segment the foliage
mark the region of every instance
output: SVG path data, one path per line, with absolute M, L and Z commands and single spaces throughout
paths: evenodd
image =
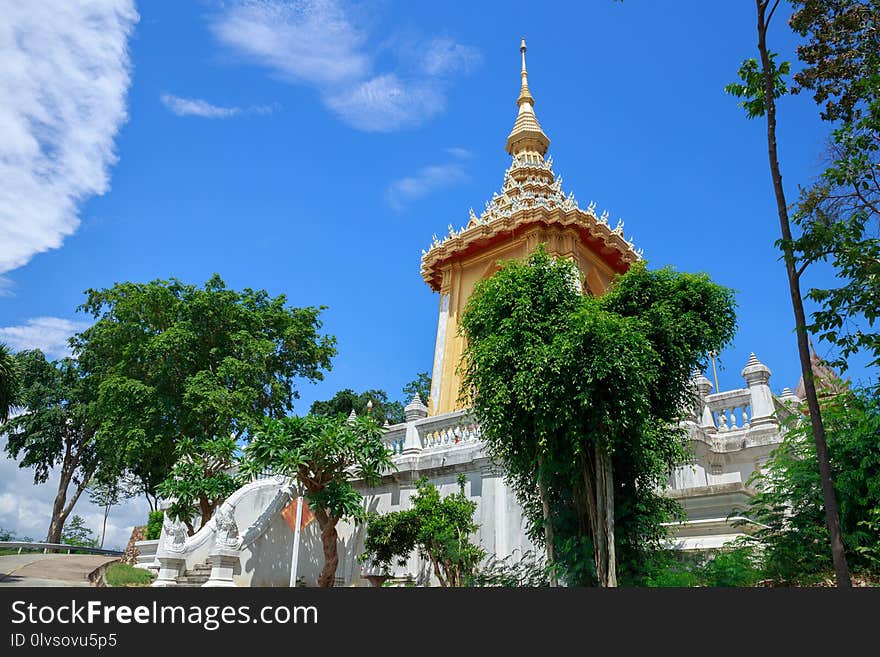
M 239 450 L 234 438 L 221 436 L 197 442 L 189 438 L 179 440 L 175 448 L 176 461 L 168 477 L 158 486 L 158 493 L 164 498 L 173 501 L 165 511 L 170 517 L 179 519 L 187 525 L 191 535 L 194 529 L 193 520 L 201 517 L 203 525 L 211 515 L 208 511 L 216 508 L 243 483 L 241 477 L 235 475 L 232 469 Z
M 435 576 L 443 587 L 458 587 L 466 585 L 475 575 L 478 564 L 486 554 L 482 549 L 470 542 L 469 538 L 479 527 L 472 518 L 478 503 L 467 498 L 464 491 L 464 475 L 459 475 L 459 491 L 441 498 L 439 490 L 425 478 L 419 480 L 416 493 L 411 500 L 412 506 L 409 510 L 393 512 L 384 515 L 372 514 L 368 519 L 365 549 L 361 559 L 387 570 L 394 559 L 403 566 L 414 549 L 418 549 L 420 555 L 431 562 Z
M 403 388 L 403 401 L 391 401 L 384 390 L 368 390 L 359 394 L 350 388 L 339 391 L 329 400 L 314 402 L 309 410 L 310 414 L 332 416 L 342 413 L 347 416 L 353 409 L 357 415 L 367 415 L 368 403 L 372 402 L 371 414 L 381 425 L 387 420 L 391 425 L 405 422 L 405 407 L 413 398 L 417 392 L 425 404 L 430 397 L 431 378 L 426 372 L 418 373 L 417 378 L 407 383 Z
M 85 521 L 80 515 L 74 515 L 67 524 L 65 523 L 62 533 L 61 542 L 68 545 L 84 547 L 97 547 L 97 539 L 93 536 L 94 532 L 85 525 Z
M 153 581 L 153 574 L 148 570 L 139 568 L 123 563 L 112 563 L 106 569 L 104 573 L 104 578 L 108 586 L 116 587 L 127 586 L 147 586 Z
M 416 378 L 405 385 L 402 390 L 403 395 L 404 405 L 408 403 L 418 394 L 423 403 L 427 404 L 430 397 L 432 382 L 431 376 L 426 372 L 422 372 L 417 374 Z
M 468 344 L 463 361 L 463 387 L 481 424 L 482 436 L 493 459 L 501 465 L 529 521 L 531 537 L 549 547 L 548 560 L 559 565 L 570 584 L 586 584 L 596 581 L 595 512 L 598 453 L 608 454 L 613 475 L 612 521 L 617 527 L 614 546 L 623 570 L 639 570 L 646 555 L 658 547 L 665 532 L 662 523 L 674 517 L 677 505 L 659 494 L 671 468 L 685 459 L 685 441 L 678 422 L 691 394 L 691 372 L 704 363 L 706 352 L 719 349 L 732 338 L 735 322 L 731 290 L 713 284 L 705 275 L 680 274 L 668 269 L 652 271 L 637 263 L 600 298 L 581 296 L 571 282 L 576 272 L 568 261 L 553 259 L 541 247 L 525 262 L 507 261 L 495 275 L 479 283 L 468 302 L 461 324 Z
M 0 342 L 0 423 L 6 422 L 9 418 L 9 413 L 16 402 L 21 384 L 21 374 L 17 362 L 9 348 L 4 344 Z
M 474 573 L 467 581 L 467 586 L 478 587 L 536 588 L 549 586 L 550 578 L 545 558 L 531 551 L 527 551 L 518 559 L 514 559 L 514 555 L 508 555 L 501 559 L 494 555 L 490 555 L 483 564 L 479 565 Z
M 240 468 L 243 475 L 249 477 L 268 471 L 295 478 L 303 488 L 320 527 L 325 561 L 319 580 L 319 586 L 332 586 L 338 561 L 336 524 L 341 520 L 364 518 L 361 495 L 352 487 L 351 476 L 360 479 L 369 486 L 380 482 L 383 471 L 392 468 L 391 454 L 382 441 L 383 430 L 373 417 L 362 416 L 349 420 L 342 414 L 335 417 L 315 415 L 266 418 L 245 449 Z
M 698 554 L 692 555 L 673 550 L 665 550 L 655 553 L 650 560 L 641 584 L 651 587 L 746 587 L 753 586 L 764 577 L 760 558 L 751 546 L 731 545 L 715 551 L 708 555 Z
M 316 415 L 335 416 L 339 414 L 348 415 L 353 409 L 357 415 L 367 415 L 367 403 L 372 402 L 371 414 L 381 426 L 386 420 L 391 424 L 396 424 L 404 421 L 404 411 L 402 402 L 388 400 L 386 391 L 380 390 L 368 390 L 359 394 L 350 389 L 345 389 L 336 393 L 330 400 L 322 401 L 315 401 L 310 408 L 310 414 Z
M 744 109 L 749 119 L 760 117 L 766 115 L 766 106 L 764 92 L 764 72 L 756 59 L 750 58 L 743 61 L 737 74 L 743 83 L 731 83 L 725 86 L 725 90 L 728 94 L 744 99 L 737 104 Z M 785 78 L 790 72 L 790 62 L 783 62 L 777 66 L 775 59 L 778 53 L 769 53 L 773 83 L 774 98 L 778 98 L 788 92 Z
M 821 261 L 830 261 L 839 280 L 837 287 L 812 288 L 806 295 L 818 305 L 808 328 L 839 348 L 839 357 L 831 363 L 844 371 L 849 356 L 859 351 L 868 352 L 873 366 L 880 366 L 880 331 L 877 326 L 880 315 L 880 135 L 880 40 L 876 37 L 880 18 L 880 0 L 836 0 L 830 3 L 811 0 L 793 0 L 795 11 L 790 20 L 791 27 L 806 40 L 797 50 L 804 67 L 795 76 L 795 91 L 810 90 L 817 104 L 823 107 L 820 115 L 833 126 L 828 152 L 828 166 L 813 184 L 801 191 L 794 218 L 803 231 L 793 246 L 804 266 Z
M 319 334 L 321 308 L 288 308 L 284 294 L 271 298 L 265 290 L 230 290 L 216 274 L 201 288 L 172 279 L 140 283 L 124 282 L 103 290 L 88 289 L 86 301 L 80 308 L 95 317 L 95 324 L 73 338 L 74 349 L 84 369 L 101 377 L 95 416 L 100 423 L 99 436 L 117 445 L 117 469 L 130 471 L 141 479 L 144 489 L 153 495 L 161 482 L 169 477 L 176 458 L 185 461 L 166 484 L 166 490 L 197 496 L 180 500 L 173 512 L 185 516 L 196 503 L 203 522 L 208 520 L 229 486 L 219 462 L 227 462 L 229 438 L 234 442 L 246 435 L 249 427 L 258 426 L 264 416 L 279 417 L 290 411 L 298 394 L 293 381 L 299 376 L 312 381 L 321 380 L 335 352 L 335 337 Z M 187 484 L 180 478 L 191 475 L 195 478 Z M 201 473 L 194 465 L 203 464 Z M 205 481 L 217 476 L 218 482 Z
M 157 540 L 160 538 L 164 517 L 164 511 L 159 510 L 157 511 L 151 511 L 148 516 L 148 520 L 145 532 L 145 540 Z
M 783 66 L 777 66 L 767 44 L 767 35 L 772 18 L 781 0 L 756 0 L 758 50 L 760 57 L 760 67 L 747 61 L 739 71 L 745 85 L 734 84 L 727 87 L 728 92 L 747 99 L 739 104 L 745 108 L 748 118 L 766 117 L 768 163 L 770 171 L 781 235 L 776 244 L 782 250 L 794 318 L 794 326 L 805 391 L 821 480 L 826 519 L 829 530 L 829 540 L 838 586 L 850 588 L 851 582 L 840 526 L 839 516 L 822 417 L 813 377 L 807 324 L 800 279 L 808 262 L 797 263 L 796 242 L 793 235 L 778 156 L 776 132 L 777 121 L 776 100 L 785 91 Z
M 786 435 L 762 469 L 754 474 L 748 483 L 759 490 L 742 513 L 762 526 L 749 540 L 762 547 L 768 577 L 783 583 L 808 583 L 822 578 L 831 567 L 820 477 L 809 423 L 798 413 L 786 420 Z M 880 506 L 880 400 L 868 390 L 846 391 L 822 399 L 830 460 L 839 504 L 842 536 L 852 568 L 877 574 L 880 570 L 872 557 L 880 547 L 880 533 L 872 530 L 871 522 Z
M 7 435 L 6 451 L 10 458 L 20 459 L 19 467 L 34 469 L 34 484 L 46 483 L 53 468 L 60 466 L 58 487 L 47 537 L 47 542 L 60 542 L 62 528 L 79 497 L 88 485 L 100 461 L 111 452 L 113 446 L 97 439 L 94 409 L 96 394 L 94 381 L 85 375 L 77 362 L 70 358 L 49 362 L 40 350 L 26 350 L 18 353 L 15 358 L 21 375 L 20 403 L 26 410 L 0 426 L 0 432 Z

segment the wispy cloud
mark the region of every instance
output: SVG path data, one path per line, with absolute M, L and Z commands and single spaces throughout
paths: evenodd
M 251 106 L 246 108 L 236 107 L 226 107 L 214 105 L 205 100 L 180 97 L 169 93 L 165 93 L 160 96 L 161 102 L 173 113 L 179 116 L 195 116 L 205 118 L 217 118 L 222 119 L 234 117 L 243 114 L 251 114 L 266 115 L 272 113 L 280 107 L 276 104 L 270 105 Z
M 53 317 L 38 317 L 27 320 L 24 325 L 0 327 L 0 342 L 7 344 L 14 351 L 20 351 L 28 349 L 40 349 L 49 357 L 55 359 L 71 355 L 67 340 L 74 334 L 88 327 L 88 323 Z
M 432 39 L 424 49 L 422 56 L 422 66 L 428 75 L 436 76 L 457 73 L 469 73 L 478 66 L 481 61 L 481 54 L 479 50 L 473 47 L 460 44 L 447 37 Z
M 0 96 L 0 175 L 0 274 L 26 264 L 35 254 L 61 246 L 64 238 L 74 233 L 80 224 L 79 207 L 88 197 L 105 193 L 109 188 L 109 167 L 115 163 L 114 139 L 126 117 L 126 97 L 130 84 L 129 38 L 139 18 L 132 0 L 97 0 L 87 3 L 42 3 L 1 0 L 0 5 Z
M 210 19 L 210 29 L 219 41 L 244 58 L 265 67 L 284 80 L 313 86 L 324 104 L 344 122 L 360 130 L 374 132 L 394 131 L 419 125 L 444 109 L 446 89 L 451 75 L 469 73 L 480 61 L 480 51 L 446 37 L 423 40 L 418 53 L 398 52 L 400 70 L 409 71 L 406 75 L 390 70 L 377 70 L 366 32 L 355 27 L 349 11 L 337 0 L 237 0 Z
M 467 180 L 468 176 L 462 164 L 458 163 L 428 165 L 418 170 L 415 174 L 401 178 L 392 182 L 387 189 L 387 200 L 392 209 L 398 212 L 403 212 L 410 202 L 417 200 L 437 191 Z

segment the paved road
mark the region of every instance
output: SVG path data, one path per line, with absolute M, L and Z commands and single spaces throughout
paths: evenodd
M 91 586 L 87 575 L 102 565 L 119 559 L 119 557 L 98 555 L 77 555 L 33 553 L 29 554 L 0 556 L 0 586 L 25 587 L 84 587 Z

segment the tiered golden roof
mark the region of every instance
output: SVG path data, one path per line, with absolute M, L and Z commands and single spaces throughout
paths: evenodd
M 596 204 L 591 202 L 586 209 L 580 208 L 572 193 L 565 195 L 561 188 L 562 179 L 553 173 L 551 157 L 545 157 L 550 141 L 540 126 L 534 111 L 534 100 L 529 89 L 525 58 L 526 46 L 524 38 L 520 48 L 522 56 L 521 89 L 517 102 L 519 109 L 514 126 L 507 139 L 505 150 L 514 157 L 511 166 L 506 170 L 501 193 L 496 192 L 478 217 L 471 208 L 467 225 L 456 231 L 450 223 L 448 235 L 441 239 L 434 236 L 430 249 L 423 252 L 421 270 L 422 277 L 435 291 L 440 289 L 443 268 L 452 260 L 488 248 L 499 240 L 508 239 L 515 233 L 535 224 L 577 228 L 583 241 L 614 271 L 621 273 L 642 256 L 631 241 L 624 239 L 622 220 L 613 229 L 609 226 L 607 210 L 597 217 L 595 210 Z

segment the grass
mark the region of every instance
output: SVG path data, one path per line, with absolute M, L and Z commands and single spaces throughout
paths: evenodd
M 153 578 L 151 572 L 147 570 L 122 563 L 114 563 L 109 566 L 104 573 L 104 577 L 107 585 L 113 587 L 136 586 L 148 586 L 151 582 Z

